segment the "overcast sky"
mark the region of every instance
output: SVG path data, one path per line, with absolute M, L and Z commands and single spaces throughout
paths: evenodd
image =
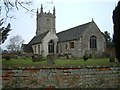
M 114 9 L 117 4 L 118 0 L 37 0 L 33 0 L 33 4 L 32 9 L 33 7 L 36 11 L 37 8 L 40 9 L 42 3 L 43 5 L 43 11 L 48 13 L 49 9 L 51 13 L 53 10 L 53 6 L 55 6 L 56 10 L 56 32 L 59 32 L 76 26 L 92 21 L 92 17 L 99 28 L 102 32 L 107 31 L 111 34 L 112 37 L 113 31 L 112 14 Z M 12 31 L 9 33 L 9 37 L 6 41 L 2 46 L 2 48 L 6 48 L 5 47 L 9 42 L 9 38 L 14 37 L 12 36 L 18 35 L 22 36 L 22 38 L 26 41 L 23 43 L 27 43 L 35 36 L 36 28 L 36 14 L 30 15 L 32 14 L 26 13 L 26 11 L 20 8 L 20 10 L 19 11 L 15 11 L 12 13 L 15 17 L 17 19 L 13 19 L 6 21 L 9 22 L 10 22 L 12 27 Z M 50 2 L 52 1 L 52 3 Z

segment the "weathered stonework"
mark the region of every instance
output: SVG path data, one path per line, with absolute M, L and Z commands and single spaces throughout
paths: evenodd
M 46 68 L 39 69 L 35 69 L 31 68 L 23 69 L 22 68 L 17 70 L 11 69 L 3 70 L 2 73 L 2 82 L 3 88 L 45 88 L 49 87 L 60 88 L 120 88 L 120 83 L 119 85 L 120 77 L 120 67 L 104 67 L 100 68 L 96 67 L 97 68 L 67 68 L 49 69 L 44 69 Z

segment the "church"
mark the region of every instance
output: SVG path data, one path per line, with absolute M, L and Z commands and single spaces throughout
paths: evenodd
M 58 33 L 56 33 L 56 25 L 55 27 L 56 21 L 56 11 L 54 6 L 53 11 L 53 13 L 49 12 L 47 12 L 47 13 L 43 11 L 43 7 L 42 4 L 39 12 L 37 9 L 36 18 L 36 34 L 31 40 L 28 44 L 23 44 L 23 50 L 24 54 L 29 55 L 38 54 L 36 55 L 41 55 L 44 57 L 48 57 L 46 56 L 52 53 L 57 54 L 55 55 L 60 55 L 69 54 L 73 57 L 77 57 L 79 58 L 83 57 L 86 53 L 89 55 L 95 54 L 96 56 L 101 57 L 103 53 L 104 51 L 105 53 L 106 43 L 105 39 L 102 33 L 94 21 L 94 20 L 91 21 L 84 24 L 73 27 L 67 30 L 62 31 Z

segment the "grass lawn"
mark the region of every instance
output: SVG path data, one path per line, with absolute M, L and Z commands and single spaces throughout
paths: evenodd
M 56 58 L 55 63 L 56 64 L 52 65 L 47 64 L 47 60 L 35 62 L 32 62 L 32 59 L 28 59 L 30 58 L 26 59 L 18 59 L 4 60 L 0 60 L 0 63 L 2 63 L 2 67 L 10 67 L 14 68 L 19 67 L 34 67 L 41 68 L 39 67 L 44 68 L 52 67 L 55 68 L 65 67 L 63 68 L 70 67 L 77 67 L 81 66 L 79 67 L 92 66 L 115 66 L 113 65 L 117 66 L 120 66 L 120 63 L 116 63 L 114 62 L 110 63 L 108 58 L 100 59 L 102 58 L 98 59 L 89 59 L 86 61 L 85 61 L 82 59 L 57 59 Z

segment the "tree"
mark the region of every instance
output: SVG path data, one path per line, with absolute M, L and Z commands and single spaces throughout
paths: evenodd
M 8 32 L 11 31 L 11 27 L 10 22 L 6 28 L 2 26 L 3 22 L 3 19 L 1 19 L 0 22 L 0 45 L 5 42 L 5 39 L 6 41 L 8 34 L 9 36 Z
M 112 19 L 113 17 L 114 30 L 114 41 L 116 54 L 116 57 L 120 63 L 120 2 L 119 0 L 118 4 L 113 12 L 113 16 Z
M 32 3 L 32 0 L 20 1 L 22 0 L 0 0 L 0 17 L 1 15 L 0 20 L 0 45 L 6 41 L 4 40 L 6 40 L 8 35 L 10 35 L 7 33 L 13 29 L 10 29 L 11 27 L 10 23 L 8 24 L 6 28 L 3 26 L 2 26 L 4 22 L 7 18 L 12 18 L 14 17 L 9 14 L 10 12 L 15 10 L 15 9 L 19 10 L 20 7 L 24 8 L 27 12 L 33 12 L 33 9 L 30 9 L 29 5 L 30 7 Z
M 11 51 L 16 51 L 14 52 L 18 51 L 21 51 L 21 45 L 22 45 L 24 41 L 21 36 L 17 35 L 15 37 L 14 35 L 11 39 L 10 37 L 10 41 L 9 39 L 10 43 L 7 47 L 8 50 Z
M 106 42 L 107 48 L 113 48 L 114 47 L 114 43 L 112 38 L 110 37 L 110 33 L 107 32 L 109 31 L 105 31 L 103 34 L 105 38 Z

